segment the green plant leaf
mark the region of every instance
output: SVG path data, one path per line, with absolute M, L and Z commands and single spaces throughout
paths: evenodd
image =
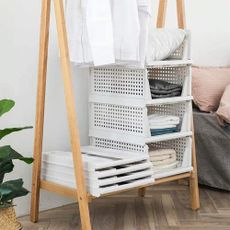
M 0 183 L 2 183 L 5 175 L 7 173 L 9 173 L 13 171 L 14 165 L 12 161 L 13 160 L 6 160 L 8 161 L 4 161 L 0 162 Z
M 30 126 L 26 126 L 28 127 L 13 128 L 8 128 L 1 130 L 0 131 L 0 140 L 4 137 L 14 132 L 16 132 L 26 129 L 30 129 L 34 127 Z
M 0 162 L 4 160 L 12 160 L 17 159 L 22 161 L 28 164 L 31 164 L 33 162 L 33 158 L 24 157 L 13 149 L 12 150 L 11 146 L 7 145 L 8 146 L 1 146 L 0 149 Z
M 15 103 L 13 100 L 5 99 L 1 100 L 0 101 L 0 117 L 5 113 L 9 112 L 13 107 L 14 107 Z
M 11 192 L 7 194 L 1 196 L 1 202 L 6 202 L 14 199 L 15 198 L 27 195 L 29 192 L 28 190 L 23 187 L 23 181 L 22 179 L 18 179 L 16 180 L 12 180 L 5 182 L 0 185 L 0 192 L 2 188 L 3 189 L 7 190 L 5 189 L 11 190 Z
M 10 188 L 1 188 L 0 186 L 0 194 L 1 196 L 10 194 L 12 191 Z
M 7 202 L 1 203 L 0 201 L 0 209 L 2 209 L 12 207 L 16 205 L 12 205 L 14 204 L 10 201 L 11 202 Z

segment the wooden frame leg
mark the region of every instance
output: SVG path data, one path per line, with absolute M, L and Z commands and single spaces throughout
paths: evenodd
M 182 29 L 184 29 L 186 26 L 185 9 L 185 7 L 184 0 L 176 0 L 177 10 L 177 15 L 178 27 Z M 157 28 L 163 28 L 165 25 L 166 13 L 167 9 L 167 5 L 168 1 L 166 0 L 159 0 L 159 4 L 157 20 Z
M 138 190 L 138 196 L 140 197 L 144 197 L 146 192 L 146 188 L 144 187 L 139 189 Z
M 158 14 L 157 17 L 157 28 L 163 28 L 165 25 L 166 12 L 167 8 L 167 0 L 159 0 Z
M 40 177 L 41 165 L 42 149 L 43 135 L 44 117 L 45 101 L 46 81 L 47 65 L 48 49 L 49 37 L 50 15 L 50 10 L 51 0 L 42 0 L 42 9 L 40 31 L 40 41 L 39 60 L 37 84 L 38 84 L 37 89 L 36 115 L 35 133 L 34 148 L 34 162 L 33 167 L 32 186 L 31 205 L 31 209 L 30 218 L 32 222 L 37 222 L 38 218 L 39 209 L 40 187 Z
M 177 13 L 178 27 L 182 29 L 184 29 L 186 26 L 185 9 L 185 7 L 184 0 L 176 0 L 177 6 Z
M 72 85 L 72 76 L 69 57 L 66 28 L 65 23 L 63 4 L 63 0 L 54 0 L 54 4 L 56 20 L 60 52 L 62 72 L 63 75 L 64 87 L 66 104 L 68 119 L 70 135 L 73 157 L 74 167 L 76 179 L 77 191 L 77 197 L 79 204 L 80 214 L 82 226 L 82 230 L 90 230 L 91 228 L 89 211 L 88 204 L 88 196 L 86 190 L 85 184 L 84 175 L 80 145 L 80 140 L 76 116 L 75 103 Z
M 192 162 L 193 170 L 190 177 L 190 188 L 191 204 L 191 208 L 194 210 L 196 210 L 200 208 L 199 190 L 198 183 L 197 167 L 196 156 L 195 138 L 194 133 L 194 127 L 192 124 L 193 128 L 192 145 Z

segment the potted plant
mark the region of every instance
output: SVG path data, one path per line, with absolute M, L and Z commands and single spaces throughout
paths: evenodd
M 14 180 L 4 181 L 5 174 L 12 172 L 14 167 L 13 160 L 19 160 L 29 164 L 33 163 L 33 158 L 28 158 L 24 157 L 16 151 L 9 145 L 0 146 L 0 229 L 8 230 L 12 230 L 21 229 L 21 226 L 19 222 L 17 222 L 15 212 L 13 205 L 13 199 L 19 197 L 24 196 L 28 194 L 28 190 L 23 187 L 23 179 L 18 179 Z M 15 103 L 14 101 L 6 99 L 0 101 L 0 118 L 4 114 L 8 112 L 14 107 Z M 0 129 L 0 140 L 11 133 L 20 131 L 26 129 L 33 128 L 29 126 L 28 127 L 8 128 Z

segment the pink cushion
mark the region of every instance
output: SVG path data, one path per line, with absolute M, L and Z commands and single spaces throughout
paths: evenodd
M 221 99 L 219 107 L 216 113 L 218 116 L 221 123 L 224 124 L 224 122 L 230 123 L 230 83 L 225 89 L 225 90 Z
M 192 74 L 193 76 L 192 91 L 194 99 L 194 103 L 198 106 L 200 110 L 208 112 L 215 111 L 216 111 L 219 106 L 220 100 L 225 89 L 226 85 L 230 84 L 230 68 L 224 68 L 204 67 L 193 67 Z

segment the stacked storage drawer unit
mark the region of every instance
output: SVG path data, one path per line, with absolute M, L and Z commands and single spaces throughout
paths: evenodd
M 142 187 L 155 183 L 153 180 L 191 171 L 192 169 L 191 159 L 192 139 L 192 126 L 191 128 L 192 112 L 191 79 L 191 63 L 189 54 L 190 46 L 190 37 L 189 34 L 181 47 L 172 54 L 169 60 L 154 62 L 145 68 L 139 69 L 112 66 L 92 68 L 89 81 L 90 82 L 89 93 L 89 128 L 90 146 L 85 146 L 81 149 L 83 158 L 84 170 L 88 192 L 92 195 L 98 197 L 102 195 L 136 187 Z M 71 187 L 76 187 L 73 162 L 72 156 L 70 152 L 56 152 L 44 153 L 42 175 L 45 180 Z M 148 118 L 150 114 L 170 115 L 174 115 L 180 118 L 181 122 L 179 131 L 177 132 L 154 136 L 151 136 L 150 128 Z M 151 98 L 149 79 L 156 79 L 166 81 L 170 83 L 178 84 L 182 86 L 182 91 L 181 96 L 175 97 L 156 99 Z M 149 149 L 153 150 L 164 149 L 172 149 L 176 151 L 176 160 L 178 163 L 175 168 L 160 171 L 154 169 L 153 163 L 149 155 Z
M 148 155 L 149 149 L 161 149 L 170 148 L 176 150 L 176 158 L 179 163 L 176 168 L 160 172 L 154 173 L 154 178 L 161 178 L 182 173 L 192 171 L 191 159 L 192 138 L 192 126 L 191 128 L 192 112 L 191 77 L 190 44 L 190 37 L 188 33 L 186 40 L 182 46 L 173 54 L 169 60 L 155 62 L 143 69 L 138 69 L 119 67 L 99 67 L 91 69 L 90 81 L 89 104 L 89 133 L 91 145 L 102 148 L 114 149 L 133 152 Z M 154 114 L 173 115 L 180 117 L 181 123 L 180 131 L 174 133 L 152 136 L 150 130 L 148 119 L 148 115 Z M 150 91 L 149 79 L 156 79 L 166 81 L 170 83 L 179 84 L 183 87 L 181 96 L 157 99 L 152 99 Z

